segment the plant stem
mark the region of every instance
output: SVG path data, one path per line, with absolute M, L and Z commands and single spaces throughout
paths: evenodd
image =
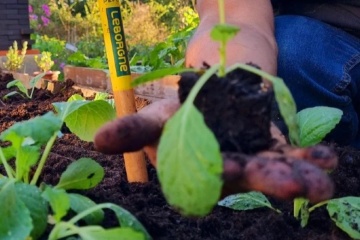
M 225 7 L 224 0 L 218 0 L 219 12 L 220 24 L 225 24 Z
M 329 201 L 330 200 L 326 200 L 326 201 L 321 202 L 313 206 L 308 209 L 309 213 L 316 209 L 317 208 L 327 204 Z
M 299 218 L 300 211 L 303 206 L 308 204 L 308 200 L 307 200 L 303 198 L 296 198 L 295 200 L 294 198 L 293 207 L 293 215 L 296 219 L 300 219 Z
M 73 224 L 80 220 L 86 216 L 96 211 L 104 208 L 108 208 L 111 209 L 111 207 L 115 204 L 109 203 L 102 203 L 89 208 L 79 213 L 68 221 L 68 223 Z
M 49 140 L 45 148 L 42 156 L 40 160 L 35 173 L 30 183 L 31 185 L 35 185 L 36 184 L 44 166 L 51 149 L 57 137 L 57 133 L 55 133 Z
M 219 53 L 220 59 L 220 63 L 219 76 L 221 77 L 225 76 L 226 72 L 226 40 L 221 40 L 220 42 Z M 220 25 L 226 24 L 225 23 L 225 7 L 224 0 L 218 0 L 219 12 L 219 17 Z
M 0 159 L 2 163 L 4 166 L 6 173 L 8 177 L 8 178 L 12 179 L 14 178 L 13 174 L 13 170 L 6 160 L 6 159 L 3 152 L 1 146 L 0 149 Z
M 68 222 L 61 222 L 57 224 L 56 224 L 52 231 L 51 231 L 48 239 L 51 240 L 61 239 L 62 238 L 76 234 L 78 232 L 77 230 L 78 228 L 72 224 Z
M 230 72 L 238 68 L 242 69 L 255 74 L 265 79 L 267 79 L 271 82 L 278 81 L 278 80 L 282 80 L 281 78 L 274 76 L 262 70 L 252 66 L 245 64 L 237 63 L 239 64 L 235 64 L 228 68 L 226 72 Z
M 191 102 L 193 103 L 198 93 L 202 87 L 211 76 L 216 73 L 220 66 L 221 65 L 218 64 L 214 65 L 206 71 L 205 72 L 198 80 L 191 90 L 186 100 L 186 102 Z M 184 103 L 183 105 L 185 105 Z

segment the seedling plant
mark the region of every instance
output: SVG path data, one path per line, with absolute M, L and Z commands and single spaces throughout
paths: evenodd
M 30 94 L 29 91 L 22 81 L 16 79 L 8 83 L 6 86 L 8 89 L 13 87 L 17 87 L 18 91 L 15 90 L 3 96 L 3 99 L 6 99 L 10 97 L 18 94 L 25 98 L 32 99 L 34 92 L 36 86 L 39 81 L 44 77 L 45 73 L 41 73 L 30 80 Z
M 236 64 L 226 69 L 226 43 L 235 36 L 239 30 L 236 26 L 225 24 L 224 1 L 219 0 L 220 23 L 213 28 L 211 35 L 213 40 L 220 42 L 220 64 L 216 64 L 206 70 L 200 69 L 174 67 L 165 69 L 160 69 L 141 76 L 133 82 L 134 86 L 169 75 L 187 72 L 198 72 L 202 74 L 190 92 L 186 100 L 178 110 L 165 125 L 158 148 L 157 162 L 158 176 L 164 193 L 169 203 L 186 215 L 194 216 L 203 216 L 209 213 L 216 204 L 240 210 L 245 210 L 260 207 L 268 207 L 278 212 L 280 210 L 274 209 L 263 194 L 254 192 L 234 195 L 219 202 L 223 182 L 221 176 L 223 171 L 221 154 L 219 144 L 211 131 L 206 125 L 202 115 L 194 105 L 195 98 L 204 84 L 215 74 L 222 76 L 238 68 L 254 73 L 271 82 L 282 117 L 289 130 L 289 140 L 292 145 L 302 147 L 311 146 L 321 142 L 326 135 L 332 130 L 341 119 L 342 111 L 334 108 L 320 107 L 305 109 L 297 113 L 296 104 L 289 90 L 281 78 L 273 76 L 253 66 L 242 64 Z M 357 198 L 350 197 L 330 200 L 304 210 L 309 213 L 319 206 L 328 203 L 328 210 L 331 217 L 341 229 L 348 233 L 351 237 L 360 238 L 360 231 L 355 227 L 360 224 L 358 218 L 360 202 Z M 303 201 L 299 199 L 294 202 L 294 213 L 297 218 Z M 309 214 L 303 214 L 303 226 L 307 219 Z M 193 171 L 189 176 L 189 169 Z

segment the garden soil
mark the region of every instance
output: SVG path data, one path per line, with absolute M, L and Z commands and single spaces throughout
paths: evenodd
M 302 228 L 297 220 L 292 217 L 292 201 L 281 201 L 270 198 L 272 205 L 281 210 L 281 214 L 266 208 L 247 211 L 235 211 L 224 207 L 216 206 L 208 216 L 200 218 L 190 218 L 181 216 L 177 211 L 167 204 L 161 191 L 155 169 L 148 164 L 149 178 L 149 183 L 127 183 L 122 155 L 104 155 L 96 151 L 92 143 L 82 141 L 64 129 L 64 135 L 57 140 L 44 169 L 41 180 L 48 184 L 56 184 L 61 174 L 72 161 L 82 157 L 89 157 L 94 159 L 105 168 L 105 177 L 101 184 L 92 190 L 82 191 L 82 193 L 98 203 L 109 202 L 117 204 L 125 208 L 137 217 L 154 239 L 171 240 L 169 239 L 200 240 L 220 239 L 229 240 L 234 239 L 257 240 L 313 240 L 350 239 L 346 234 L 339 230 L 329 217 L 324 206 L 316 210 L 310 215 L 308 227 Z M 53 102 L 65 101 L 73 94 L 78 92 L 71 88 L 71 81 L 67 81 L 59 93 L 53 94 L 46 90 L 36 89 L 32 100 L 28 100 L 18 96 L 8 100 L 0 102 L 0 133 L 16 122 L 26 120 L 53 110 L 52 106 Z M 339 155 L 339 167 L 330 174 L 336 185 L 335 197 L 352 196 L 360 196 L 360 152 L 351 148 L 333 146 Z M 6 87 L 6 83 L 12 79 L 11 75 L 2 74 L 0 78 L 0 98 L 10 91 Z M 107 212 L 103 227 L 112 227 L 116 222 L 114 216 Z

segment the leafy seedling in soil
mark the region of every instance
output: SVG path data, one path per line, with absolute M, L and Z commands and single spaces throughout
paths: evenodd
M 63 172 L 57 185 L 51 186 L 44 183 L 38 184 L 39 177 L 56 139 L 65 120 L 69 119 L 87 103 L 70 102 L 68 103 L 57 103 L 58 116 L 52 112 L 26 121 L 15 124 L 0 134 L 1 145 L 0 150 L 0 160 L 4 167 L 7 176 L 0 177 L 0 202 L 6 206 L 0 209 L 1 218 L 0 223 L 0 239 L 8 240 L 13 239 L 19 240 L 28 238 L 37 239 L 43 235 L 48 224 L 55 225 L 48 239 L 58 239 L 69 236 L 78 235 L 85 239 L 106 239 L 110 238 L 145 239 L 150 239 L 149 235 L 139 222 L 129 213 L 120 207 L 109 203 L 97 205 L 87 197 L 77 194 L 66 192 L 70 190 L 81 190 L 95 187 L 103 179 L 104 170 L 94 159 L 82 158 L 70 164 L 67 169 Z M 105 229 L 97 225 L 102 222 L 104 214 L 102 210 L 104 207 L 114 211 L 122 227 L 110 229 Z M 71 211 L 78 214 L 68 221 L 63 220 Z M 83 220 L 90 226 L 79 226 L 78 220 Z M 36 169 L 33 175 L 31 169 Z M 50 220 L 47 219 L 50 213 Z
M 132 84 L 136 85 L 175 73 L 183 73 L 180 81 L 179 95 L 182 105 L 178 112 L 166 123 L 161 138 L 158 150 L 158 160 L 157 164 L 159 179 L 166 197 L 170 204 L 179 209 L 184 215 L 205 215 L 210 211 L 219 198 L 222 185 L 221 176 L 221 151 L 238 151 L 246 153 L 253 153 L 268 147 L 270 142 L 270 135 L 269 131 L 260 127 L 262 129 L 256 139 L 246 139 L 252 134 L 244 134 L 249 129 L 256 129 L 256 122 L 270 123 L 270 119 L 264 119 L 268 114 L 266 109 L 270 109 L 268 89 L 264 88 L 262 81 L 251 78 L 236 82 L 236 71 L 239 75 L 247 73 L 239 73 L 240 69 L 259 76 L 271 82 L 280 113 L 289 130 L 289 139 L 292 145 L 304 147 L 319 143 L 335 126 L 340 120 L 342 113 L 339 109 L 324 107 L 318 107 L 304 110 L 297 113 L 295 101 L 282 79 L 270 75 L 251 65 L 237 64 L 225 70 L 225 51 L 226 43 L 239 31 L 236 27 L 220 24 L 214 28 L 211 35 L 214 40 L 220 41 L 220 65 L 215 65 L 204 70 L 172 68 L 159 70 L 142 76 L 136 79 Z M 253 126 L 247 125 L 240 131 L 238 141 L 234 141 L 236 135 L 232 131 L 230 136 L 226 136 L 226 131 L 218 131 L 218 126 L 235 116 L 238 120 L 245 116 L 248 117 L 250 111 L 245 113 L 236 108 L 240 103 L 232 103 L 232 108 L 241 115 L 224 114 L 223 109 L 227 109 L 227 105 L 216 107 L 218 102 L 225 102 L 228 96 L 233 99 L 250 98 L 248 105 L 255 109 L 260 108 L 258 116 L 260 120 L 256 121 L 254 117 L 250 118 Z M 266 206 L 272 208 L 264 196 L 260 194 L 251 192 L 232 196 L 218 203 L 223 206 L 245 209 Z M 236 85 L 244 85 L 255 86 L 254 82 L 260 83 L 246 96 Z M 221 92 L 222 88 L 240 92 L 239 95 Z M 238 204 L 244 199 L 252 199 L 252 204 Z M 211 100 L 205 96 L 221 96 L 209 104 Z M 224 16 L 221 12 L 223 1 L 219 1 L 221 19 L 224 21 Z M 212 93 L 208 86 L 211 81 L 215 82 Z M 264 94 L 256 99 L 255 92 Z M 226 75 L 230 79 L 220 79 Z M 214 114 L 218 114 L 218 118 L 213 118 Z M 235 77 L 229 77 L 232 73 Z M 183 81 L 184 75 L 187 81 Z M 206 111 L 213 113 L 208 115 Z M 236 127 L 239 128 L 239 120 Z M 197 109 L 201 109 L 201 114 Z M 191 174 L 188 169 L 192 169 Z M 260 102 L 264 104 L 255 104 Z
M 3 99 L 6 99 L 14 95 L 19 94 L 23 97 L 25 98 L 32 99 L 35 87 L 37 83 L 38 82 L 44 77 L 46 73 L 42 73 L 40 74 L 39 74 L 30 80 L 30 92 L 29 94 L 29 89 L 27 89 L 23 83 L 19 80 L 14 80 L 8 83 L 6 87 L 9 89 L 9 88 L 16 87 L 18 88 L 18 91 L 13 91 L 3 96 Z

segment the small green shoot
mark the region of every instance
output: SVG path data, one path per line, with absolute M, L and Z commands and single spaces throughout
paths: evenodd
M 210 34 L 211 38 L 216 41 L 220 42 L 219 52 L 220 58 L 220 63 L 219 76 L 221 77 L 225 76 L 226 72 L 226 48 L 228 41 L 235 37 L 240 30 L 240 28 L 236 26 L 228 24 L 226 24 L 225 13 L 225 1 L 223 0 L 218 0 L 219 12 L 219 24 L 214 26 Z
M 269 208 L 277 212 L 277 213 L 281 213 L 281 211 L 273 207 L 264 194 L 257 192 L 253 191 L 253 192 L 234 194 L 236 195 L 231 195 L 225 198 L 218 202 L 218 205 L 221 206 L 233 209 L 239 211 L 251 210 L 253 209 L 265 207 Z
M 16 94 L 20 94 L 23 97 L 25 97 L 29 99 L 32 99 L 35 87 L 36 87 L 37 82 L 41 80 L 44 77 L 45 73 L 40 73 L 42 74 L 39 74 L 30 80 L 30 93 L 29 95 L 29 91 L 25 86 L 20 80 L 14 80 L 10 82 L 6 85 L 6 88 L 17 87 L 18 89 L 18 91 L 13 91 L 3 96 L 3 99 L 6 99 Z

